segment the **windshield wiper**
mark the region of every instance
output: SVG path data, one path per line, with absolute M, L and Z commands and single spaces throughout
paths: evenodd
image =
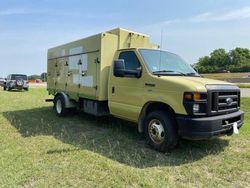
M 178 71 L 168 70 L 162 70 L 158 71 L 155 71 L 151 73 L 158 75 L 166 73 L 177 73 L 181 75 L 186 76 L 186 74 Z
M 200 75 L 194 72 L 189 72 L 191 73 L 186 73 L 187 76 L 196 76 L 200 77 Z

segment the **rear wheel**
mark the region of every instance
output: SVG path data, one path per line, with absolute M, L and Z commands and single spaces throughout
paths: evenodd
M 5 85 L 3 88 L 4 92 L 6 89 Z
M 28 88 L 24 88 L 25 92 L 26 91 L 30 90 Z
M 7 86 L 6 90 L 7 88 L 7 91 L 11 91 L 11 88 Z
M 65 108 L 65 101 L 63 97 L 59 95 L 54 99 L 54 110 L 59 117 L 64 117 L 68 114 L 69 110 L 68 108 Z
M 170 151 L 172 149 L 176 146 L 178 142 L 177 125 L 173 115 L 170 115 L 172 114 L 161 111 L 154 111 L 150 113 L 149 113 L 147 117 L 146 117 L 144 133 L 148 144 L 154 148 L 155 149 L 162 152 Z

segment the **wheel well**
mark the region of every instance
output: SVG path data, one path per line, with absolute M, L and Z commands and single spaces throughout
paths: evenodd
M 175 116 L 175 112 L 172 108 L 172 107 L 167 104 L 160 102 L 149 102 L 147 103 L 143 106 L 143 107 L 142 111 L 141 111 L 138 123 L 138 130 L 139 132 L 143 132 L 143 127 L 145 119 L 147 115 L 148 114 L 153 111 L 162 111 L 171 113 L 174 117 Z
M 55 102 L 55 99 L 59 96 L 61 95 L 63 97 L 61 93 L 56 93 L 56 95 L 54 97 L 54 101 L 52 102 Z
M 64 100 L 65 104 L 65 108 L 75 108 L 77 106 L 76 102 L 70 99 L 68 95 L 67 95 L 63 92 L 58 92 L 54 97 L 54 101 L 55 103 L 55 99 L 59 96 L 61 96 Z

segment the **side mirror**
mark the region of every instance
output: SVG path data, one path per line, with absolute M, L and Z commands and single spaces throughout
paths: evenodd
M 117 59 L 119 60 L 115 60 L 114 63 L 114 69 L 113 71 L 115 76 L 118 77 L 124 77 L 125 73 L 125 63 L 123 59 Z
M 138 78 L 140 78 L 142 74 L 142 68 L 140 67 L 136 69 L 136 75 L 134 75 Z
M 141 76 L 142 71 L 141 67 L 136 69 L 137 70 L 129 70 L 125 69 L 125 64 L 123 59 L 119 59 L 114 61 L 114 75 L 117 77 L 133 77 L 140 78 Z

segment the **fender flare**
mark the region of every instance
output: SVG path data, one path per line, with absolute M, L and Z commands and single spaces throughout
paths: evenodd
M 64 92 L 60 92 L 56 94 L 54 98 L 54 100 L 55 100 L 57 96 L 62 96 L 64 100 L 65 104 L 65 108 L 75 108 L 77 106 L 75 101 L 71 100 L 70 100 L 69 96 L 65 93 Z
M 159 105 L 163 105 L 164 108 L 163 109 L 172 113 L 175 115 L 175 112 L 171 106 L 165 103 L 164 103 L 157 101 L 149 101 L 151 102 L 146 102 L 148 103 L 144 104 L 139 116 L 138 121 L 138 132 L 140 133 L 144 132 L 144 123 L 147 113 L 148 107 L 151 105 L 157 104 Z

